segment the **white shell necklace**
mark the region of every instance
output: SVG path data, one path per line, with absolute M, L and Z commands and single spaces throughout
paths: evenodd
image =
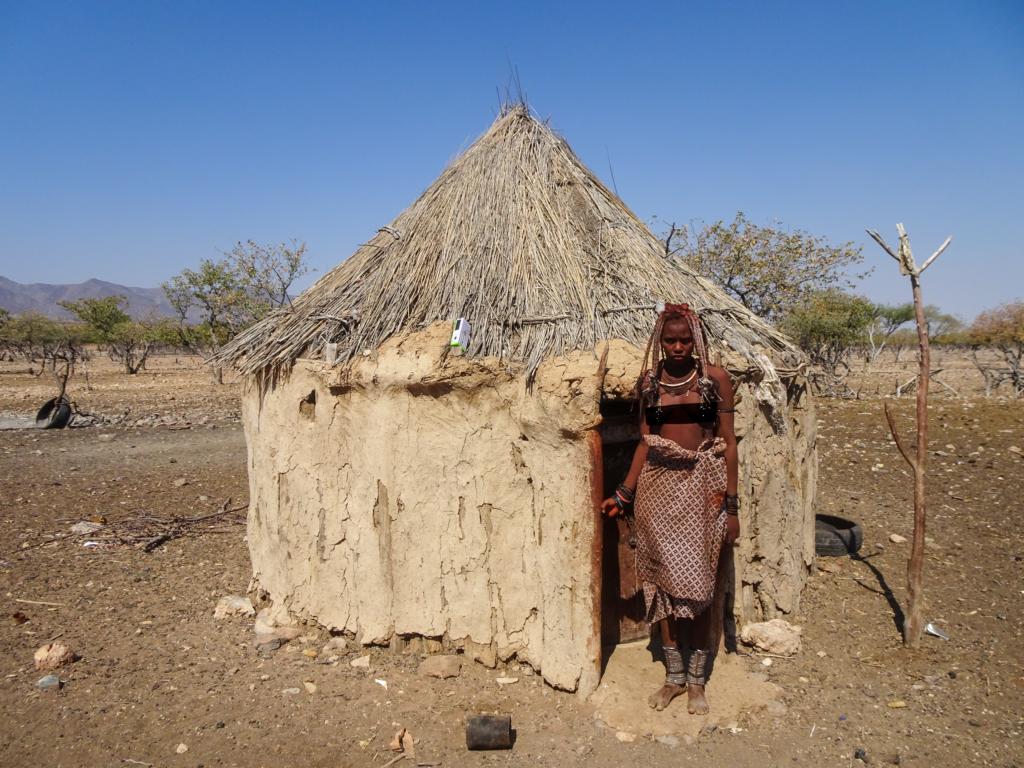
M 659 375 L 659 384 L 667 389 L 678 389 L 690 386 L 697 376 L 697 368 L 695 367 L 691 374 L 681 381 L 672 383 L 673 382 L 665 382 Z

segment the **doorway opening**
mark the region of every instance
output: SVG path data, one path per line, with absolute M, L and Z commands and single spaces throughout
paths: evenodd
M 603 517 L 602 546 L 601 642 L 604 661 L 616 645 L 649 637 L 649 628 L 643 620 L 644 605 L 641 587 L 636 577 L 635 560 L 635 545 L 630 522 L 620 516 L 613 518 Z M 602 420 L 600 431 L 602 447 L 603 498 L 608 498 L 628 473 L 640 435 L 637 402 L 631 399 L 621 400 L 602 399 L 600 409 Z

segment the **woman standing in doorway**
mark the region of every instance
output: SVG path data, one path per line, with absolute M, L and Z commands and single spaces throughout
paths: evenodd
M 737 485 L 738 471 L 734 419 L 734 395 L 729 373 L 708 363 L 705 338 L 698 315 L 686 305 L 669 305 L 659 315 L 645 353 L 644 368 L 636 387 L 641 407 L 641 436 L 628 475 L 612 497 L 603 502 L 603 511 L 611 517 L 623 513 L 631 503 L 635 508 L 637 578 L 642 584 L 647 621 L 659 627 L 667 672 L 665 684 L 649 697 L 650 706 L 660 711 L 686 689 L 690 714 L 708 713 L 705 686 L 713 658 L 711 618 L 719 557 L 723 543 L 734 544 L 739 534 Z

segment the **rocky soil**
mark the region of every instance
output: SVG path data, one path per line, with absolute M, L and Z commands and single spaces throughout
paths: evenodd
M 0 673 L 0 764 L 7 766 L 383 766 L 398 755 L 388 745 L 403 726 L 415 739 L 416 759 L 397 762 L 457 766 L 519 765 L 596 766 L 661 763 L 677 765 L 801 765 L 1010 766 L 1024 764 L 1023 536 L 1018 526 L 1024 442 L 1024 404 L 1010 401 L 938 398 L 933 409 L 929 484 L 930 521 L 926 566 L 927 617 L 951 639 L 925 638 L 919 650 L 904 650 L 897 629 L 909 544 L 889 540 L 911 534 L 909 475 L 886 432 L 879 399 L 819 403 L 820 511 L 857 520 L 865 530 L 861 557 L 820 559 L 793 622 L 803 627 L 802 650 L 792 659 L 753 654 L 742 661 L 784 689 L 783 703 L 706 727 L 696 739 L 652 738 L 607 728 L 595 719 L 592 705 L 546 686 L 519 665 L 492 670 L 467 662 L 456 677 L 437 678 L 420 671 L 421 655 L 335 643 L 318 627 L 303 627 L 279 647 L 256 646 L 251 615 L 213 616 L 221 597 L 246 594 L 250 569 L 242 524 L 231 510 L 246 501 L 245 451 L 234 386 L 217 386 L 192 362 L 167 359 L 135 378 L 96 366 L 89 389 L 71 392 L 83 410 L 122 419 L 113 425 L 60 431 L 0 430 Z M 511 713 L 517 741 L 510 752 L 466 752 L 463 727 L 468 713 Z M 49 382 L 9 370 L 0 371 L 0 413 L 23 417 L 49 396 Z M 50 672 L 35 668 L 34 652 L 50 640 L 65 644 L 79 659 Z M 909 439 L 912 402 L 904 398 L 896 408 Z M 37 688 L 44 674 L 57 674 L 59 687 Z M 147 553 L 145 543 L 166 532 L 174 534 Z

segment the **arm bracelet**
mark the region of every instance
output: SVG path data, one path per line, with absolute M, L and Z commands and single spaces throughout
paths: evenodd
M 628 488 L 624 483 L 620 483 L 616 489 L 616 496 L 620 497 L 626 504 L 632 503 L 635 498 L 635 491 Z

